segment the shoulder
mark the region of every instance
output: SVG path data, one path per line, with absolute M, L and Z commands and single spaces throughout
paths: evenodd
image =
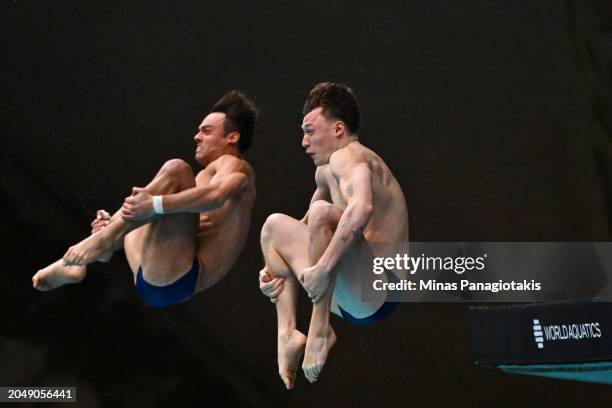
M 224 155 L 215 160 L 210 166 L 214 166 L 215 172 L 225 174 L 233 173 L 238 172 L 243 173 L 248 176 L 254 176 L 254 172 L 252 168 L 248 162 L 241 158 L 231 155 Z
M 336 175 L 342 177 L 349 176 L 355 168 L 365 166 L 370 168 L 370 161 L 367 152 L 370 151 L 358 142 L 354 142 L 334 152 L 330 157 L 329 165 L 332 172 Z

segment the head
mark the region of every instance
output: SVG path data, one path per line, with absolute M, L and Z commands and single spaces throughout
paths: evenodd
M 312 157 L 317 166 L 327 164 L 332 153 L 356 139 L 360 123 L 360 112 L 358 103 L 351 88 L 343 84 L 324 82 L 316 85 L 310 92 L 305 102 L 303 110 L 304 117 L 302 127 L 304 133 L 302 144 L 308 155 Z
M 245 152 L 251 144 L 254 133 L 257 110 L 255 104 L 240 91 L 234 90 L 228 92 L 219 99 L 213 106 L 198 128 L 198 133 L 193 137 L 197 145 L 196 152 L 196 160 L 204 165 L 225 154 L 230 154 L 239 156 Z

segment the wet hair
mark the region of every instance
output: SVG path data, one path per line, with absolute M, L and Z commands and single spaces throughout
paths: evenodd
M 211 108 L 210 113 L 218 112 L 225 113 L 224 128 L 225 135 L 226 134 L 236 131 L 241 135 L 238 142 L 238 149 L 242 154 L 248 149 L 251 144 L 254 135 L 255 123 L 258 111 L 253 101 L 247 97 L 241 92 L 237 90 L 231 90 L 224 94 Z
M 329 119 L 330 117 L 343 121 L 346 125 L 350 133 L 356 133 L 360 125 L 360 109 L 356 98 L 351 88 L 344 84 L 328 82 L 323 82 L 316 85 L 310 92 L 304 104 L 303 113 L 305 115 L 316 108 L 321 107 L 324 115 Z

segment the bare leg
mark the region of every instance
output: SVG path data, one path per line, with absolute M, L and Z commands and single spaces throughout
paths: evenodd
M 262 251 L 265 257 L 267 273 L 272 277 L 283 277 L 285 281 L 283 290 L 278 296 L 276 305 L 278 324 L 278 359 L 279 373 L 287 389 L 293 388 L 299 362 L 304 352 L 306 341 L 306 336 L 296 329 L 296 305 L 300 287 L 296 277 L 292 271 L 299 271 L 308 267 L 307 247 L 308 243 L 307 226 L 290 217 L 280 214 L 272 214 L 267 220 L 262 229 L 261 238 Z M 277 242 L 282 244 L 282 248 L 278 247 Z
M 65 266 L 62 259 L 61 259 L 38 271 L 32 278 L 33 287 L 41 291 L 48 291 L 70 283 L 79 283 L 86 276 L 86 266 Z
M 128 234 L 129 248 L 125 249 L 132 270 L 145 263 L 158 265 L 154 268 L 148 267 L 146 272 L 152 276 L 152 282 L 167 283 L 168 280 L 172 281 L 176 274 L 184 273 L 193 261 L 195 250 L 195 237 L 197 230 L 197 214 L 179 214 L 154 218 L 153 229 L 137 229 L 147 222 L 126 223 L 117 212 L 113 216 L 107 226 L 73 247 L 90 255 L 82 258 L 84 264 L 96 261 L 106 262 L 110 259 L 112 252 L 124 246 L 124 239 Z M 189 165 L 180 160 L 167 161 L 154 178 L 145 188 L 152 194 L 164 194 L 177 192 L 195 186 L 195 179 Z M 60 260 L 39 271 L 33 278 L 33 286 L 40 290 L 50 290 L 67 283 L 77 283 L 83 279 L 87 271 L 85 265 L 66 265 Z M 163 235 L 164 249 L 155 251 L 155 246 L 159 244 L 158 235 Z M 168 251 L 175 251 L 178 247 L 177 254 L 168 256 Z M 164 269 L 169 261 L 174 261 L 170 268 Z M 160 257 L 164 262 L 157 262 Z M 149 247 L 143 253 L 145 247 Z
M 98 233 L 91 236 L 71 247 L 63 257 L 66 262 L 71 265 L 85 265 L 96 261 L 109 252 L 120 248 L 126 235 L 130 232 L 161 217 L 154 217 L 146 221 L 132 222 L 125 222 L 119 214 L 115 212 L 108 226 Z M 180 159 L 174 159 L 165 163 L 155 177 L 145 188 L 151 194 L 160 194 L 173 193 L 195 186 L 194 176 L 189 165 Z
M 330 324 L 330 309 L 335 283 L 335 275 L 333 271 L 328 291 L 318 303 L 314 304 L 308 333 L 304 359 L 302 366 L 306 378 L 311 382 L 317 381 L 331 349 L 336 341 L 336 335 Z M 310 206 L 309 213 L 309 222 L 308 226 L 309 236 L 309 261 L 312 266 L 317 262 L 329 244 L 342 214 L 340 209 L 324 201 L 317 201 Z
M 117 235 L 114 240 L 123 238 L 126 255 L 131 268 L 135 272 L 141 265 L 145 279 L 152 284 L 160 286 L 170 284 L 182 276 L 190 269 L 196 255 L 196 246 L 199 215 L 195 213 L 179 213 L 156 217 L 145 226 L 126 222 L 120 217 L 118 218 Z M 182 160 L 175 159 L 166 162 L 156 176 L 145 188 L 153 195 L 172 194 L 195 186 L 195 177 L 190 166 Z
M 48 291 L 70 283 L 78 283 L 84 279 L 87 273 L 87 266 L 72 266 L 64 265 L 63 259 L 61 259 L 36 272 L 32 279 L 33 287 L 41 291 Z M 98 260 L 101 262 L 108 262 L 112 256 L 113 251 L 109 251 L 102 254 Z M 99 227 L 95 234 L 105 227 Z

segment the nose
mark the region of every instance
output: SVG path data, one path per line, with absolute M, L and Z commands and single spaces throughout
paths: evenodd
M 304 148 L 308 148 L 310 144 L 310 140 L 309 136 L 305 133 L 302 140 L 302 145 Z
M 195 142 L 200 142 L 201 140 L 200 132 L 199 132 L 195 134 L 194 138 L 193 138 Z

